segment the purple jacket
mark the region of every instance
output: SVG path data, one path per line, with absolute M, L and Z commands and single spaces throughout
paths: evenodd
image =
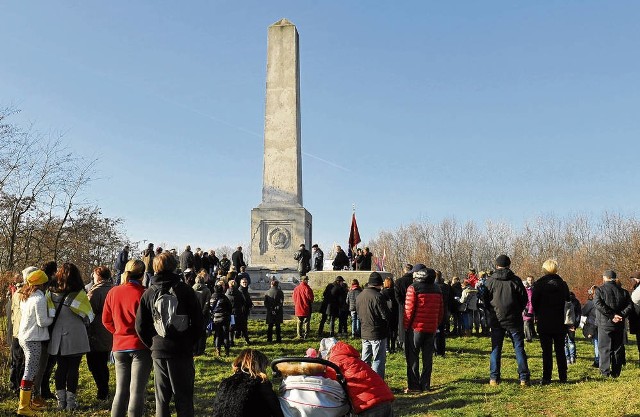
M 523 312 L 523 320 L 525 321 L 529 321 L 533 319 L 534 317 L 534 312 L 533 307 L 531 302 L 532 292 L 532 288 L 530 285 L 529 287 L 525 287 L 527 292 L 528 300 L 524 311 Z

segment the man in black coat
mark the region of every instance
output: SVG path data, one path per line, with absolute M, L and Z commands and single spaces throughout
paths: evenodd
M 336 254 L 334 259 L 332 263 L 333 267 L 333 270 L 343 270 L 344 268 L 349 266 L 349 259 L 345 252 L 344 252 L 340 246 L 336 246 Z
M 123 249 L 118 255 L 114 266 L 115 272 L 115 284 L 118 285 L 120 284 L 121 276 L 129 259 L 129 247 L 127 244 Z
M 342 276 L 337 276 L 334 282 L 327 285 L 323 293 L 323 298 L 320 309 L 321 318 L 318 330 L 318 335 L 323 338 L 324 326 L 327 320 L 329 320 L 330 328 L 330 335 L 332 338 L 335 334 L 335 320 L 339 317 L 340 300 L 342 296 L 342 284 L 344 280 Z
M 528 301 L 528 297 L 522 280 L 510 270 L 510 258 L 506 255 L 501 255 L 496 258 L 496 272 L 487 279 L 486 284 L 487 290 L 484 296 L 491 329 L 491 337 L 492 349 L 490 359 L 490 385 L 495 386 L 500 383 L 501 373 L 500 373 L 503 342 L 506 334 L 510 334 L 514 348 L 518 369 L 520 384 L 526 387 L 530 382 L 530 375 L 527 358 L 524 347 L 524 337 L 522 313 Z
M 311 258 L 311 254 L 306 248 L 304 244 L 300 244 L 299 250 L 294 254 L 294 260 L 298 261 L 298 271 L 301 277 L 305 275 L 311 270 L 310 262 Z
M 389 320 L 391 313 L 387 305 L 385 297 L 380 292 L 383 285 L 383 280 L 381 276 L 378 272 L 372 272 L 369 278 L 368 283 L 356 300 L 356 310 L 361 322 L 362 356 L 362 360 L 370 364 L 372 369 L 384 379 L 386 362 L 386 341 L 388 337 Z
M 236 271 L 239 272 L 241 267 L 244 266 L 246 267 L 246 263 L 245 263 L 243 258 L 242 247 L 238 246 L 236 251 L 232 253 L 232 263 L 235 268 Z
M 439 287 L 442 294 L 444 312 L 442 321 L 438 327 L 438 331 L 435 336 L 434 341 L 434 355 L 445 356 L 446 344 L 446 332 L 449 326 L 450 313 L 449 308 L 449 302 L 451 290 L 450 286 L 445 282 L 441 271 L 436 271 L 436 277 L 435 284 Z
M 398 321 L 398 349 L 404 349 L 405 330 L 403 324 L 404 308 L 407 289 L 413 282 L 413 277 L 412 273 L 413 265 L 408 263 L 403 266 L 403 275 L 395 281 L 394 285 L 395 289 L 395 296 L 399 307 L 398 315 L 400 319 Z
M 618 285 L 616 272 L 611 269 L 603 272 L 603 285 L 595 289 L 594 302 L 596 309 L 596 320 L 598 331 L 599 368 L 602 376 L 617 378 L 620 374 L 625 356 L 624 338 L 625 324 L 625 318 L 630 314 L 633 307 L 629 293 Z

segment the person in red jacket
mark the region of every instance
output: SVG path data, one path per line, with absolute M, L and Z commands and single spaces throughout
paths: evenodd
M 310 322 L 312 311 L 312 306 L 314 299 L 314 295 L 313 291 L 308 284 L 308 276 L 303 276 L 299 285 L 295 287 L 293 294 L 293 298 L 295 309 L 295 314 L 298 319 L 297 326 L 297 337 L 303 339 L 307 339 L 310 329 Z
M 444 316 L 444 307 L 441 289 L 434 283 L 436 276 L 435 270 L 428 268 L 422 264 L 416 264 L 413 269 L 414 282 L 408 287 L 406 296 L 403 323 L 405 330 L 405 350 L 406 354 L 408 387 L 404 393 L 412 393 L 430 390 L 434 344 L 434 336 Z M 422 353 L 422 372 L 419 374 L 419 357 Z
M 136 312 L 145 289 L 142 285 L 142 281 L 145 271 L 145 264 L 138 259 L 128 261 L 121 276 L 121 284 L 112 288 L 107 294 L 102 313 L 102 320 L 106 329 L 113 334 L 113 345 L 112 349 L 115 360 L 116 382 L 116 390 L 112 406 L 112 417 L 142 416 L 144 411 L 145 397 L 146 388 L 152 365 L 151 353 L 138 337 L 135 327 Z
M 320 350 L 323 357 L 338 366 L 345 378 L 347 393 L 351 403 L 354 417 L 394 417 L 392 403 L 395 398 L 387 384 L 368 364 L 361 360 L 359 352 L 352 346 L 344 342 L 338 341 L 334 338 L 326 338 L 321 341 Z M 335 372 L 327 366 L 326 376 L 336 380 Z

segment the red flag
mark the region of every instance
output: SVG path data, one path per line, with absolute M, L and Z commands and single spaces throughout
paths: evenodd
M 356 220 L 355 213 L 353 213 L 349 239 L 348 243 L 350 248 L 357 246 L 357 244 L 361 242 L 361 238 L 360 237 Z

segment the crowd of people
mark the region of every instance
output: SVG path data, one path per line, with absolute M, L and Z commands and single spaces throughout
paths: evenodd
M 247 346 L 233 362 L 233 375 L 222 382 L 216 400 L 215 415 L 236 416 L 252 415 L 255 410 L 272 410 L 270 416 L 283 415 L 265 372 L 269 361 L 261 352 L 251 348 L 247 323 L 253 305 L 249 291 L 250 278 L 239 246 L 230 261 L 225 254 L 219 260 L 213 251 L 192 253 L 189 245 L 180 255 L 148 245 L 140 259 L 129 259 L 127 246 L 118 255 L 113 271 L 103 265 L 93 269 L 89 284 L 84 284 L 81 273 L 74 264 L 49 262 L 38 268 L 29 266 L 22 271 L 18 285 L 12 287 L 10 303 L 11 353 L 11 386 L 19 395 L 17 415 L 32 416 L 47 406 L 46 399 L 55 397 L 58 409 L 72 411 L 78 407 L 77 393 L 81 358 L 86 355 L 87 366 L 95 381 L 97 400 L 109 401 L 109 360 L 115 363 L 116 386 L 111 407 L 112 417 L 143 415 L 146 387 L 153 369 L 156 417 L 170 416 L 170 404 L 173 400 L 178 416 L 194 416 L 195 356 L 204 354 L 208 335 L 213 337 L 214 354 L 227 356 L 240 337 Z M 447 283 L 440 272 L 423 264 L 405 265 L 403 275 L 395 280 L 373 270 L 364 286 L 355 278 L 348 286 L 341 274 L 323 289 L 318 333 L 323 356 L 343 368 L 352 407 L 358 416 L 391 416 L 393 395 L 384 381 L 387 355 L 403 351 L 407 363 L 407 394 L 430 391 L 434 355 L 446 355 L 446 338 L 453 336 L 488 335 L 491 339 L 489 385 L 501 384 L 501 361 L 504 339 L 508 337 L 514 348 L 520 385 L 526 386 L 532 383 L 524 344 L 538 338 L 542 351 L 543 369 L 539 384 L 551 384 L 554 352 L 559 383 L 568 381 L 568 366 L 576 362 L 575 333 L 578 328 L 594 345 L 594 365 L 604 377 L 618 377 L 626 360 L 624 347 L 625 325 L 628 321 L 631 334 L 640 334 L 640 271 L 630 275 L 635 285 L 631 294 L 621 286 L 615 271 L 604 271 L 602 285 L 589 288 L 588 301 L 583 307 L 558 273 L 558 262 L 549 259 L 542 264 L 543 277 L 520 279 L 511 269 L 508 255 L 497 256 L 494 271 L 479 274 L 472 268 L 462 282 L 455 276 Z M 315 297 L 306 272 L 323 267 L 323 253 L 316 244 L 310 254 L 302 245 L 294 258 L 303 261 L 300 283 L 293 289 L 297 337 L 303 340 L 311 337 L 310 322 Z M 284 294 L 274 278 L 264 296 L 268 342 L 282 342 Z M 334 338 L 361 338 L 362 352 Z M 55 393 L 49 389 L 53 373 Z M 225 392 L 241 393 L 230 398 Z M 324 338 L 327 325 L 330 339 Z
M 351 317 L 351 337 L 362 338 L 362 358 L 384 379 L 386 354 L 403 351 L 407 365 L 407 393 L 430 390 L 433 355 L 446 355 L 446 339 L 453 336 L 467 337 L 473 334 L 491 337 L 489 385 L 495 386 L 501 383 L 501 358 L 505 337 L 512 342 L 518 367 L 518 377 L 521 385 L 526 386 L 532 382 L 524 343 L 538 338 L 542 350 L 543 370 L 539 383 L 545 385 L 551 383 L 554 351 L 559 382 L 567 382 L 568 366 L 576 362 L 575 333 L 581 327 L 585 337 L 594 344 L 594 365 L 604 377 L 618 377 L 626 360 L 623 341 L 627 322 L 630 333 L 638 335 L 640 324 L 640 272 L 632 273 L 633 289 L 631 294 L 622 287 L 615 270 L 604 271 L 602 285 L 590 287 L 587 302 L 583 307 L 558 272 L 558 262 L 548 259 L 542 266 L 543 275 L 538 280 L 529 275 L 523 280 L 512 272 L 510 257 L 501 254 L 495 261 L 495 270 L 478 274 L 471 268 L 462 282 L 457 276 L 446 282 L 440 272 L 421 264 L 404 266 L 404 274 L 394 282 L 391 278 L 383 279 L 379 272 L 372 272 L 366 286 L 362 287 L 356 278 L 348 286 L 340 274 L 323 290 L 318 335 L 322 338 L 327 322 L 330 336 L 347 337 L 347 320 Z M 294 290 L 295 313 L 299 321 L 297 337 L 308 338 L 309 330 L 305 324 L 310 321 L 313 292 L 308 286 L 308 278 L 302 277 L 302 284 Z

